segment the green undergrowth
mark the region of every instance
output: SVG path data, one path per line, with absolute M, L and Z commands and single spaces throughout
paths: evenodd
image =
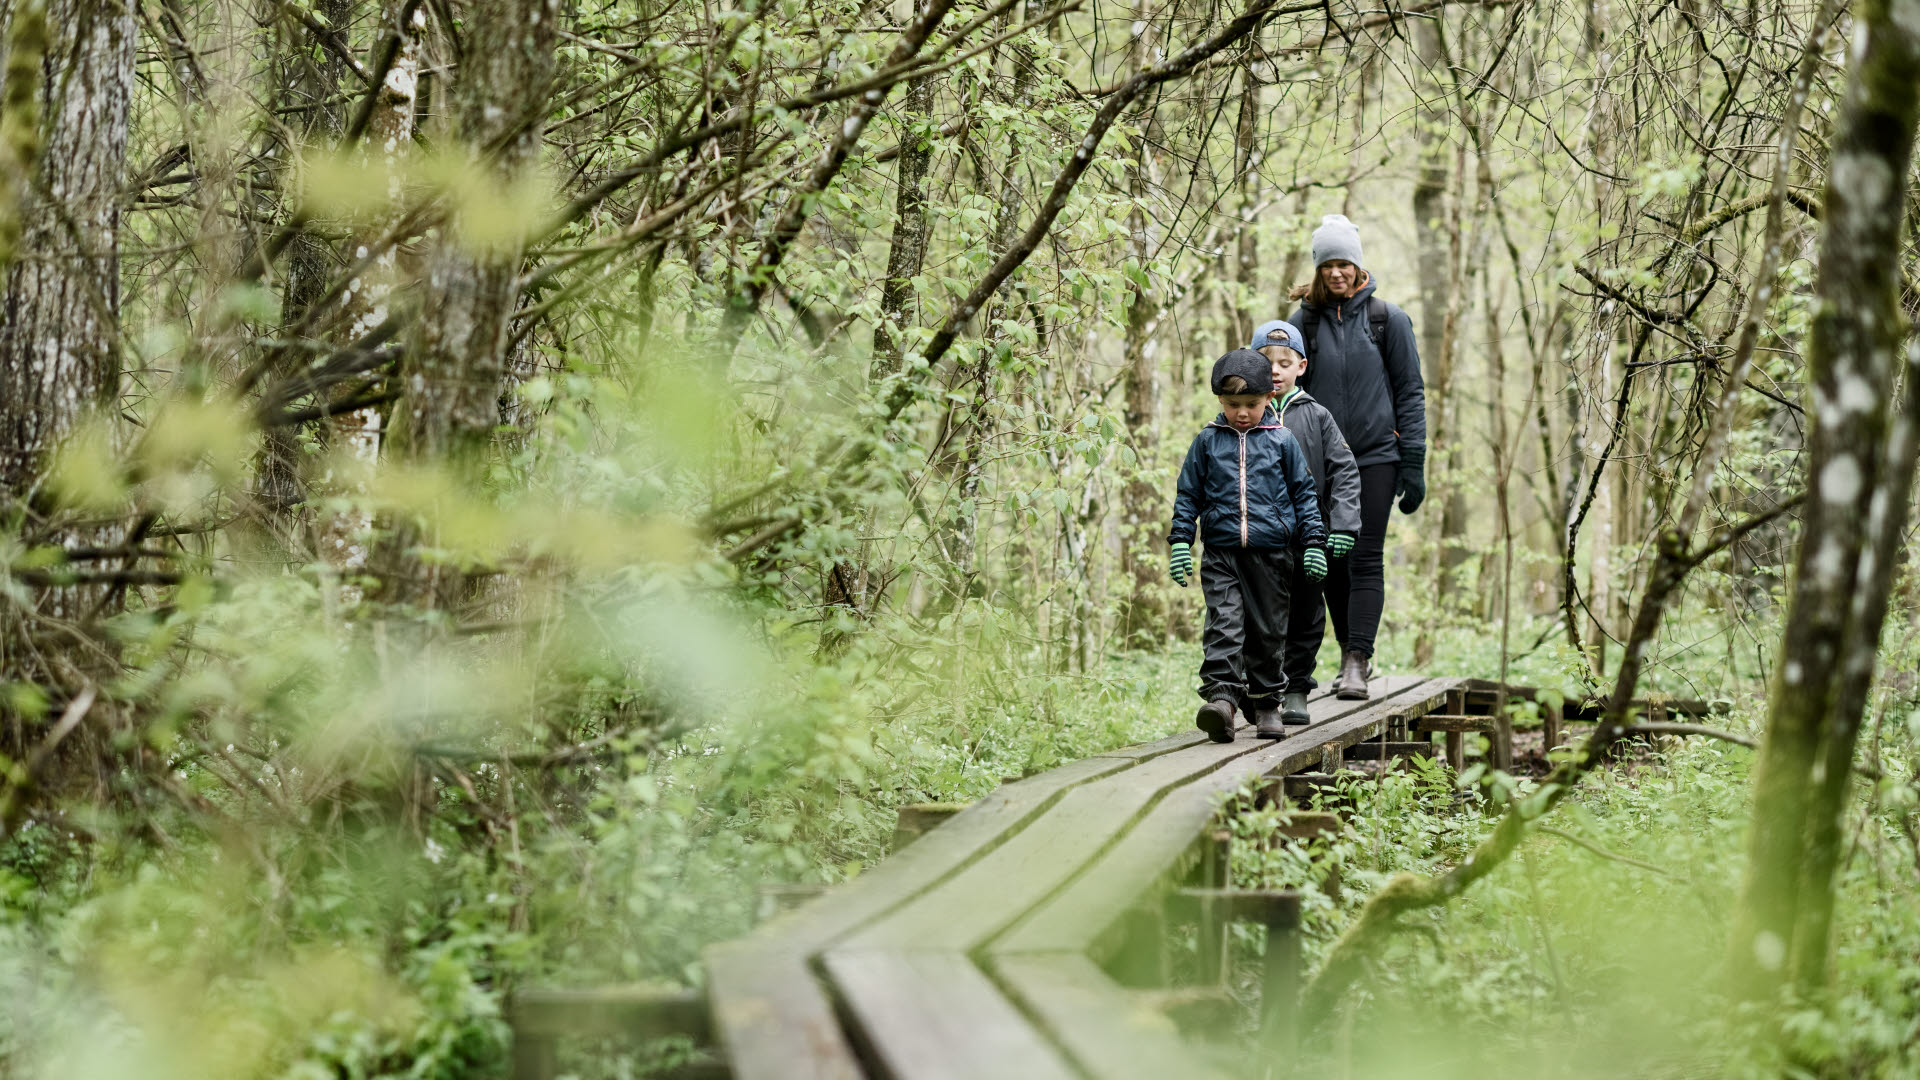
M 1751 753 L 1733 744 L 1697 739 L 1642 751 L 1588 777 L 1577 794 L 1541 821 L 1510 860 L 1447 906 L 1406 914 L 1334 1021 L 1302 1047 L 1301 1068 L 1354 1076 L 1462 1078 L 1504 1074 L 1547 1077 L 1690 1076 L 1902 1077 L 1920 1075 L 1920 895 L 1910 789 L 1898 784 L 1865 793 L 1852 821 L 1853 842 L 1842 880 L 1833 986 L 1822 998 L 1762 1011 L 1729 1001 L 1722 987 L 1723 950 L 1744 864 Z M 1339 837 L 1300 842 L 1275 839 L 1289 808 L 1256 808 L 1249 790 L 1228 807 L 1234 836 L 1233 881 L 1243 888 L 1299 888 L 1303 896 L 1305 954 L 1310 971 L 1375 890 L 1399 873 L 1433 874 L 1465 859 L 1495 821 L 1486 790 L 1513 782 L 1502 776 L 1472 790 L 1458 792 L 1444 767 L 1418 761 L 1414 767 L 1343 784 L 1337 795 L 1315 794 L 1311 807 L 1339 810 L 1346 823 Z M 1259 995 L 1260 932 L 1237 927 L 1234 991 L 1249 1018 Z M 1882 741 L 1891 765 L 1909 756 L 1889 747 L 1909 740 L 1904 730 Z M 1734 728 L 1749 729 L 1755 716 L 1730 718 Z

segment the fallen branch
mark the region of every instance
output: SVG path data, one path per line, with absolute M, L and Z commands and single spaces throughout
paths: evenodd
M 1704 725 L 1676 722 L 1641 722 L 1625 728 L 1621 738 L 1629 738 L 1639 735 L 1687 735 L 1708 737 L 1736 744 L 1751 749 L 1756 749 L 1759 744 L 1757 739 L 1736 733 Z

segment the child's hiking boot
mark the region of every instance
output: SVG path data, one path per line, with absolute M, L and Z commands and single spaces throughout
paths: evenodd
M 1365 700 L 1369 699 L 1368 681 L 1370 677 L 1370 659 L 1356 650 L 1349 649 L 1344 652 L 1341 673 L 1335 684 L 1335 696 L 1341 700 Z
M 1253 710 L 1253 719 L 1257 737 L 1263 739 L 1281 739 L 1285 734 L 1282 713 L 1277 703 L 1269 702 Z
M 1311 721 L 1307 700 L 1307 691 L 1289 690 L 1285 694 L 1281 715 L 1282 723 L 1289 725 L 1308 725 Z
M 1200 707 L 1195 718 L 1196 726 L 1207 734 L 1212 741 L 1219 743 L 1231 743 L 1234 739 L 1234 729 L 1236 704 L 1232 699 L 1222 698 L 1210 702 Z

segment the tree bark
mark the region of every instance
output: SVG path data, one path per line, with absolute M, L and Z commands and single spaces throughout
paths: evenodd
M 30 180 L 36 172 L 42 148 L 41 99 L 49 31 L 44 0 L 23 0 L 4 21 L 6 46 L 4 83 L 0 83 L 0 274 L 11 265 L 21 237 L 28 204 Z
M 1166 638 L 1166 608 L 1161 596 L 1163 498 L 1160 477 L 1152 471 L 1145 455 L 1159 443 L 1157 369 L 1153 336 L 1162 299 L 1149 270 L 1154 240 L 1144 205 L 1152 186 L 1150 131 L 1153 114 L 1148 110 L 1133 129 L 1126 168 L 1130 205 L 1128 219 L 1130 274 L 1124 343 L 1123 417 L 1128 439 L 1137 452 L 1132 475 L 1124 489 L 1120 536 L 1122 572 L 1129 589 L 1119 628 L 1122 641 L 1132 648 L 1147 648 Z M 1135 23 L 1144 29 L 1134 42 L 1132 66 L 1134 75 L 1143 69 L 1155 33 L 1148 0 L 1139 0 L 1134 10 Z
M 1259 301 L 1255 287 L 1258 264 L 1257 235 L 1254 226 L 1258 158 L 1255 147 L 1259 109 L 1259 80 L 1250 65 L 1242 74 L 1242 88 L 1236 125 L 1234 182 L 1237 189 L 1236 228 L 1237 232 L 1235 278 L 1238 287 L 1234 296 L 1230 343 L 1233 348 L 1249 340 L 1260 315 L 1249 306 Z
M 307 501 L 296 425 L 273 425 L 262 431 L 263 444 L 255 464 L 254 498 L 263 525 L 289 538 L 304 515 L 299 509 Z M 304 107 L 303 144 L 284 147 L 289 154 L 330 147 L 344 134 L 346 117 L 339 97 L 347 67 L 341 56 L 316 44 L 309 56 L 296 55 L 291 62 L 296 68 L 287 90 Z M 332 242 L 303 230 L 287 244 L 287 269 L 282 292 L 283 333 L 289 333 L 305 319 L 324 291 L 337 260 Z M 344 38 L 353 10 L 352 0 L 327 0 L 319 6 L 324 24 Z M 274 375 L 292 374 L 290 363 L 282 363 Z M 285 358 L 291 362 L 296 354 L 289 352 Z
M 932 157 L 931 134 L 924 130 L 930 121 L 934 79 L 927 75 L 911 81 L 903 101 L 896 184 L 895 214 L 886 277 L 882 287 L 879 318 L 875 325 L 872 352 L 872 376 L 876 381 L 897 371 L 902 355 L 902 334 L 907 330 L 909 312 L 917 298 L 913 280 L 922 270 L 930 236 L 926 212 L 926 177 Z
M 359 152 L 367 162 L 377 161 L 388 178 L 387 207 L 398 210 L 402 194 L 400 168 L 413 143 L 426 12 L 405 0 L 390 0 L 382 6 L 381 27 L 383 38 L 395 44 L 380 87 L 370 92 Z M 390 299 L 399 282 L 399 255 L 393 246 L 380 243 L 388 223 L 361 230 L 350 242 L 355 262 L 369 246 L 378 249 L 370 262 L 359 270 L 340 296 L 341 342 L 358 342 L 390 318 Z M 321 558 L 337 570 L 353 573 L 367 566 L 366 535 L 372 523 L 366 511 L 352 509 L 327 516 L 318 527 L 316 541 Z M 377 462 L 386 433 L 386 412 L 376 407 L 346 411 L 325 421 L 328 441 L 334 448 L 367 465 Z M 347 600 L 357 600 L 358 592 L 348 591 Z
M 38 493 L 48 459 L 91 411 L 112 404 L 118 385 L 118 198 L 124 170 L 136 32 L 130 7 L 57 0 L 47 8 L 50 39 L 41 64 L 40 107 L 46 139 L 32 190 L 26 197 L 18 257 L 7 272 L 0 336 L 0 498 L 26 499 Z
M 435 463 L 472 477 L 478 470 L 500 418 L 499 397 L 506 374 L 508 335 L 518 298 L 516 282 L 526 238 L 520 233 L 501 234 L 499 220 L 481 220 L 458 206 L 429 262 L 421 312 L 405 365 L 405 408 L 393 434 L 396 447 L 408 460 Z M 470 150 L 470 166 L 504 191 L 530 181 L 541 144 L 548 87 L 553 78 L 560 9 L 559 0 L 480 0 L 473 6 L 453 107 L 456 138 Z M 405 555 L 387 583 L 392 598 L 441 605 L 448 599 L 449 576 Z
M 983 478 L 983 462 L 994 399 L 996 361 L 1003 348 L 1010 348 L 1000 327 L 1012 304 L 1012 275 L 1000 281 L 992 303 L 985 312 L 986 336 L 972 363 L 963 369 L 964 401 L 951 408 L 942 425 L 947 436 L 941 440 L 942 464 L 954 478 L 949 501 L 945 547 L 949 558 L 949 601 L 955 610 L 963 604 L 978 577 L 978 497 Z M 1009 133 L 991 247 L 996 256 L 1007 251 L 1014 241 L 1025 188 L 1023 144 L 1017 129 Z M 1017 113 L 1031 109 L 1038 56 L 1024 38 L 1016 38 L 1011 49 L 1013 73 L 1012 103 Z M 1037 0 L 1026 0 L 1024 18 L 1032 22 L 1043 8 Z
M 1920 104 L 1920 0 L 1867 0 L 1857 8 L 1852 67 L 1837 124 L 1823 214 L 1824 227 L 1807 359 L 1811 403 L 1808 454 L 1809 495 L 1784 623 L 1786 629 L 1769 689 L 1767 726 L 1757 767 L 1749 864 L 1729 946 L 1730 969 L 1740 990 L 1765 997 L 1784 984 L 1809 991 L 1825 981 L 1842 824 L 1855 746 L 1871 680 L 1915 470 L 1915 434 L 1920 421 L 1920 352 L 1910 347 L 1897 362 L 1907 331 L 1898 305 L 1906 189 Z

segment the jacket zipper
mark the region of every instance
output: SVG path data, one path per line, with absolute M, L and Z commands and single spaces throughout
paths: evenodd
M 1248 547 L 1249 539 L 1246 459 L 1247 461 L 1246 434 L 1235 429 L 1239 439 L 1239 503 L 1240 525 L 1240 547 L 1244 548 Z

